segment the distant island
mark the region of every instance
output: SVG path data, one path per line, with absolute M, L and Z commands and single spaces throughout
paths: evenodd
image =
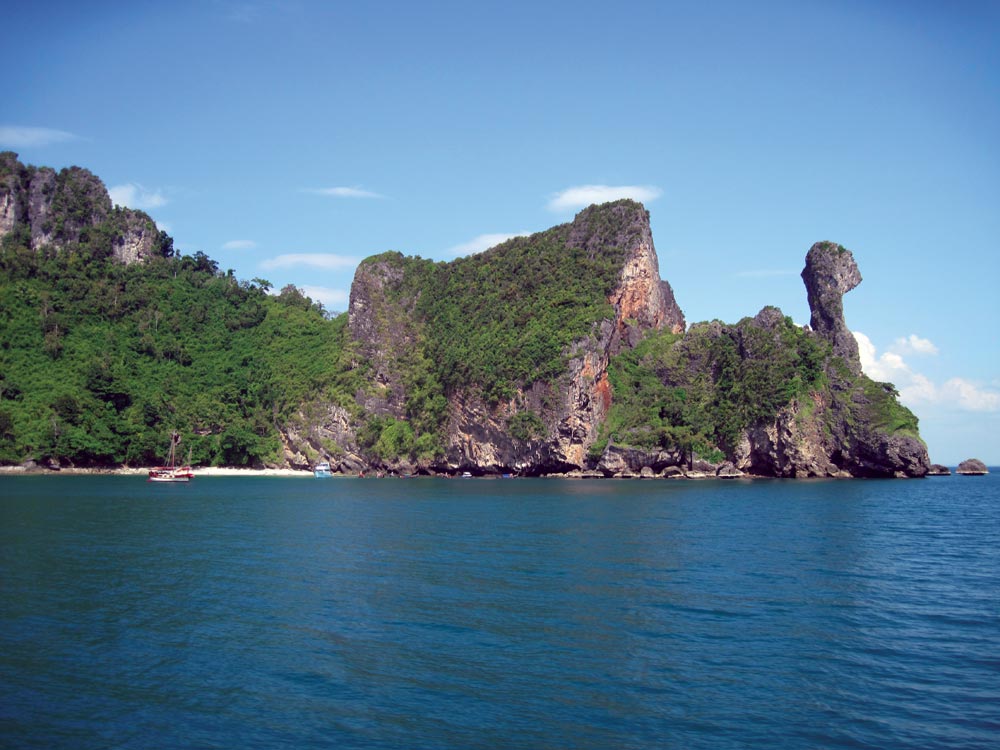
M 159 463 L 172 432 L 179 432 L 186 462 L 204 466 L 303 469 L 324 460 L 337 472 L 608 477 L 922 477 L 932 468 L 913 413 L 900 404 L 894 386 L 865 377 L 843 310 L 843 296 L 862 280 L 852 253 L 834 242 L 818 242 L 808 250 L 802 275 L 811 311 L 810 326 L 800 327 L 772 306 L 734 323 L 711 321 L 688 325 L 669 283 L 661 279 L 646 208 L 627 200 L 588 207 L 571 222 L 445 264 L 390 251 L 367 259 L 356 270 L 347 313 L 332 316 L 293 285 L 274 293 L 266 279 L 240 280 L 203 253 L 182 256 L 147 214 L 113 206 L 102 181 L 84 168 L 56 170 L 22 164 L 15 153 L 3 152 L 0 163 L 0 464 L 51 467 L 143 466 Z

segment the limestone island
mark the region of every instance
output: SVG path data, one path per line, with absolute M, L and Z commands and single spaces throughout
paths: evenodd
M 924 477 L 932 468 L 913 413 L 902 405 L 892 384 L 873 381 L 862 372 L 857 344 L 845 321 L 843 297 L 863 280 L 851 251 L 831 241 L 808 248 L 802 273 L 812 319 L 804 328 L 771 305 L 733 324 L 715 320 L 688 324 L 670 283 L 662 278 L 646 208 L 626 199 L 585 208 L 570 222 L 445 263 L 389 251 L 366 259 L 356 268 L 347 312 L 331 314 L 292 284 L 273 295 L 268 280 L 240 281 L 201 252 L 183 256 L 146 213 L 114 206 L 102 181 L 86 169 L 33 167 L 0 152 L 0 291 L 5 319 L 0 329 L 0 465 L 75 468 L 157 466 L 174 433 L 185 465 L 302 472 L 322 463 L 334 474 L 691 478 L 790 477 Z

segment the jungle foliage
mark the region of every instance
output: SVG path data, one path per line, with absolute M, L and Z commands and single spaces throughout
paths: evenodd
M 612 361 L 608 372 L 615 399 L 598 441 L 592 446 L 591 454 L 599 457 L 609 442 L 648 449 L 677 449 L 719 459 L 722 451 L 732 448 L 740 432 L 759 420 L 773 418 L 780 408 L 822 386 L 826 379 L 824 368 L 830 345 L 804 331 L 774 309 L 771 324 L 764 325 L 748 317 L 732 327 L 716 322 L 694 325 L 683 337 L 666 332 L 652 332 L 634 349 L 624 351 Z
M 182 433 L 181 453 L 201 465 L 256 465 L 279 458 L 278 426 L 307 398 L 323 392 L 337 400 L 338 379 L 334 367 L 342 348 L 344 320 L 327 320 L 321 307 L 290 286 L 276 296 L 267 295 L 267 281 L 240 282 L 205 255 L 177 256 L 167 236 L 161 237 L 160 255 L 142 264 L 124 265 L 108 258 L 113 226 L 98 226 L 69 247 L 33 250 L 24 231 L 8 233 L 0 247 L 0 463 L 55 459 L 77 465 L 149 465 L 163 460 L 172 429 Z
M 407 389 L 406 419 L 413 433 L 406 436 L 394 420 L 376 419 L 366 423 L 361 443 L 382 460 L 398 456 L 442 455 L 448 396 L 460 391 L 475 391 L 493 405 L 511 399 L 518 389 L 540 382 L 551 384 L 566 372 L 568 346 L 588 335 L 596 322 L 615 315 L 606 299 L 616 284 L 627 248 L 608 243 L 587 250 L 568 243 L 569 224 L 525 237 L 517 237 L 479 254 L 441 263 L 391 252 L 371 257 L 365 263 L 384 265 L 398 282 L 390 286 L 390 301 L 399 306 L 369 311 L 379 331 L 410 329 L 417 345 L 397 353 L 393 363 Z M 511 437 L 524 441 L 544 437 L 544 423 L 537 414 L 516 415 L 509 426 Z M 614 235 L 613 209 L 625 201 L 592 208 L 586 213 L 591 235 Z M 391 456 L 390 446 L 401 450 Z
M 427 323 L 427 353 L 436 366 L 438 378 L 448 392 L 476 384 L 487 401 L 498 402 L 511 398 L 519 385 L 553 381 L 565 372 L 567 346 L 587 335 L 593 323 L 615 314 L 606 299 L 615 285 L 627 249 L 608 245 L 597 252 L 567 245 L 566 225 L 527 237 L 516 237 L 486 252 L 448 263 L 424 266 L 418 310 Z

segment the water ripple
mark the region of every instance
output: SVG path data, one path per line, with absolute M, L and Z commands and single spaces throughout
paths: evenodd
M 0 737 L 4 747 L 589 748 L 987 748 L 1000 736 L 1000 527 L 993 474 L 979 481 L 688 483 L 628 482 L 208 479 L 183 488 L 154 488 L 126 478 L 1 479 L 0 536 Z

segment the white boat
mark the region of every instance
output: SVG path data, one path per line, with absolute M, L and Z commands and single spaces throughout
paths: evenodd
M 315 478 L 327 478 L 332 476 L 329 462 L 320 462 L 315 465 L 313 470 Z
M 171 435 L 171 440 L 169 452 L 169 466 L 164 466 L 154 467 L 149 470 L 147 481 L 152 482 L 188 482 L 195 477 L 190 465 L 181 466 L 179 467 L 175 465 L 176 452 L 176 446 L 181 442 L 180 434 L 175 431 Z

